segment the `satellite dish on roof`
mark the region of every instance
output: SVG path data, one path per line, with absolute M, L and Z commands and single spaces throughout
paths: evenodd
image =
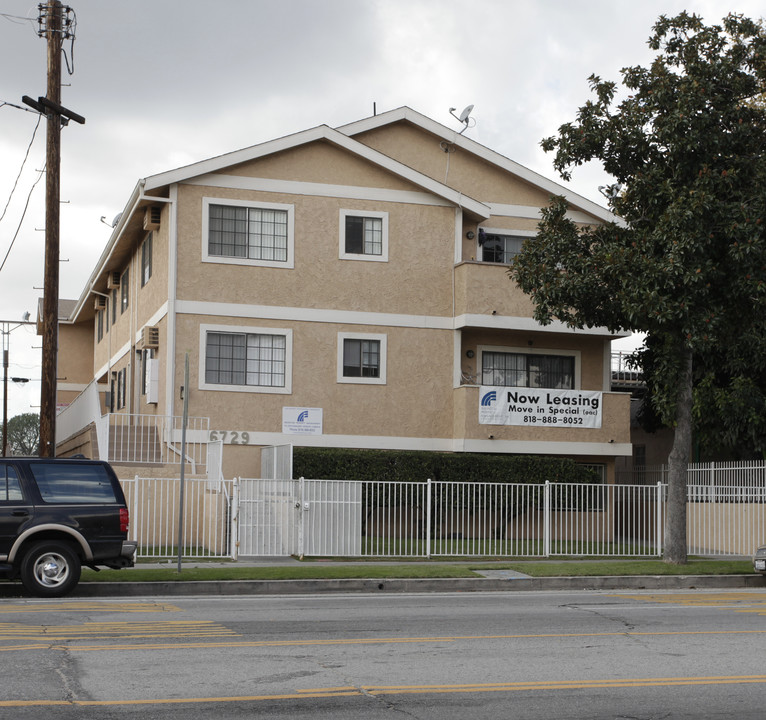
M 100 221 L 104 224 L 113 228 L 118 224 L 121 218 L 123 213 L 121 212 L 116 215 L 111 223 L 107 222 L 105 216 L 101 216 Z
M 459 116 L 455 114 L 456 107 L 450 108 L 449 111 L 452 115 L 462 123 L 464 127 L 461 129 L 459 134 L 462 134 L 469 126 L 472 127 L 474 126 L 469 124 L 472 119 L 470 115 L 475 105 L 468 105 L 462 111 Z M 475 120 L 474 123 L 475 126 Z

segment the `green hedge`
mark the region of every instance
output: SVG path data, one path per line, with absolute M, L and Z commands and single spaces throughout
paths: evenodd
M 370 481 L 424 482 L 429 478 L 435 481 L 451 481 L 543 484 L 547 481 L 554 483 L 592 483 L 601 481 L 593 471 L 568 459 L 539 456 L 509 455 L 491 455 L 471 453 L 445 453 L 421 451 L 350 450 L 333 448 L 293 448 L 294 478 Z

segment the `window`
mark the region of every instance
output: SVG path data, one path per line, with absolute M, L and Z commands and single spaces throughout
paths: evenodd
M 379 261 L 388 261 L 388 213 L 350 210 L 340 210 L 340 259 L 357 259 Z
M 575 357 L 566 355 L 550 355 L 487 351 L 482 351 L 482 385 L 493 386 L 549 388 L 558 389 L 575 389 Z
M 482 228 L 479 231 L 479 242 L 481 249 L 481 261 L 487 262 L 507 264 L 520 252 L 526 237 L 518 235 L 501 234 L 493 232 L 485 232 Z
M 143 349 L 140 356 L 141 362 L 141 394 L 146 396 L 150 383 L 150 361 L 153 357 L 153 349 Z
M 30 464 L 30 469 L 34 477 L 43 501 L 47 503 L 83 503 L 96 504 L 117 502 L 113 486 L 105 468 L 97 465 L 85 466 L 76 464 L 52 463 L 41 463 L 39 464 Z
M 104 331 L 104 320 L 105 310 L 98 310 L 97 313 L 96 323 L 97 325 L 97 342 L 99 342 L 103 339 Z
M 252 203 L 230 200 L 223 201 L 205 197 L 203 201 L 203 260 L 209 262 L 223 262 L 273 267 L 293 267 L 294 223 L 294 210 L 292 205 L 269 203 Z
M 111 306 L 111 313 L 112 325 L 116 324 L 117 314 L 118 301 L 117 294 L 117 289 L 112 289 Z
M 15 469 L 14 468 L 4 464 L 0 473 L 0 502 L 20 502 L 23 498 L 20 483 Z
M 291 367 L 292 331 L 261 328 L 242 328 L 233 330 L 224 326 L 203 326 L 201 352 L 205 359 L 200 380 L 202 389 L 245 390 L 261 392 L 291 393 Z
M 120 280 L 121 300 L 121 314 L 127 310 L 129 303 L 129 267 L 123 273 Z
M 124 368 L 116 373 L 116 409 L 123 409 L 126 405 L 127 398 L 126 397 L 126 387 L 127 369 Z
M 153 233 L 150 232 L 147 236 L 142 245 L 141 254 L 141 286 L 144 287 L 148 282 L 152 274 L 152 253 Z
M 340 333 L 338 341 L 338 382 L 353 383 L 386 384 L 386 349 L 387 339 L 385 335 Z

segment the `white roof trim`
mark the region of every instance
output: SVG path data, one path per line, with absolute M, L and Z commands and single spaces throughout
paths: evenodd
M 405 106 L 336 128 L 341 133 L 351 136 L 399 121 L 405 120 L 451 143 L 455 144 L 489 162 L 554 195 L 564 196 L 571 204 L 607 222 L 619 222 L 619 218 L 606 209 L 537 173 L 429 118 Z
M 485 219 L 490 217 L 490 210 L 488 206 L 465 195 L 327 126 L 323 125 L 305 131 L 229 153 L 180 168 L 145 178 L 145 190 L 149 191 L 169 184 L 186 181 L 204 174 L 215 173 L 225 168 L 320 140 L 325 140 L 354 154 L 440 197 Z

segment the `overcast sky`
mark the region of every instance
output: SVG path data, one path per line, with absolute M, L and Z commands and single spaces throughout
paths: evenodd
M 712 24 L 732 10 L 757 19 L 763 12 L 762 2 L 742 0 L 736 5 L 713 1 L 641 0 L 259 0 L 70 0 L 77 22 L 73 49 L 67 41 L 65 54 L 74 74 L 63 71 L 62 104 L 86 118 L 86 125 L 71 124 L 62 130 L 60 297 L 77 299 L 109 237 L 110 229 L 99 218 L 111 220 L 121 211 L 139 178 L 322 124 L 333 127 L 406 105 L 449 127 L 460 128 L 447 109 L 474 105 L 475 124 L 465 135 L 558 182 L 550 157 L 541 151 L 539 142 L 569 120 L 589 96 L 587 78 L 592 73 L 618 81 L 620 67 L 651 62 L 646 42 L 657 17 L 690 10 Z M 43 281 L 44 180 L 36 186 L 14 243 L 25 205 L 45 160 L 45 121 L 41 121 L 9 207 L 5 210 L 39 117 L 6 104 L 0 108 L 0 216 L 0 320 L 17 320 L 28 310 L 34 319 Z M 22 106 L 21 95 L 42 96 L 46 89 L 46 42 L 37 36 L 37 1 L 3 0 L 0 4 L 0 102 Z M 31 328 L 19 327 L 10 334 L 10 375 L 33 379 L 25 388 L 9 384 L 9 415 L 39 411 L 40 341 Z M 594 167 L 575 172 L 570 189 L 601 203 L 597 188 L 606 178 Z

